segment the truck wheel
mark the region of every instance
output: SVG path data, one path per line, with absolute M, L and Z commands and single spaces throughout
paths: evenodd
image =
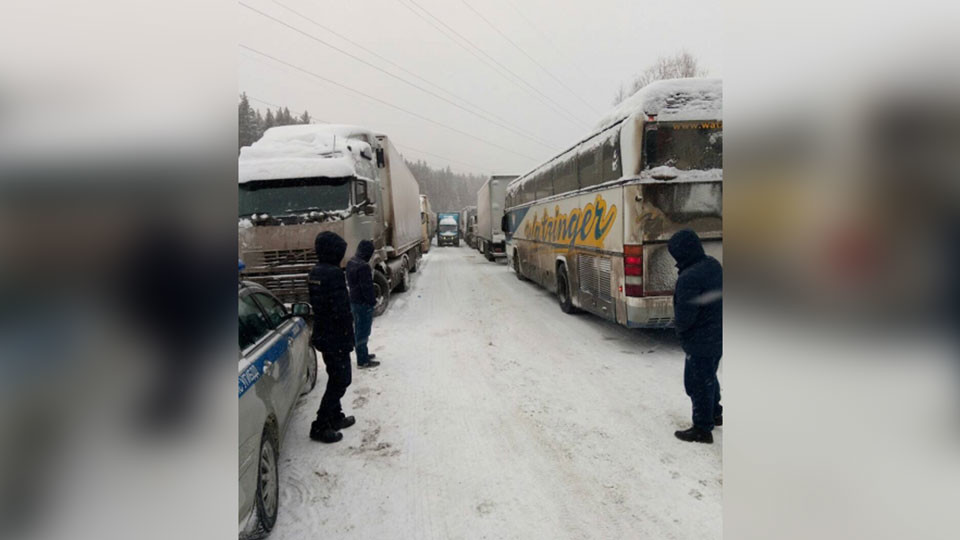
M 304 395 L 312 391 L 316 385 L 318 372 L 316 351 L 311 344 L 307 360 L 307 377 L 304 388 L 300 395 Z
M 485 244 L 484 256 L 488 261 L 493 262 L 495 259 L 494 255 L 493 255 L 491 246 L 489 244 Z
M 419 248 L 415 250 L 415 251 L 410 259 L 409 268 L 409 273 L 414 273 L 418 272 L 421 255 Z
M 378 316 L 384 313 L 389 302 L 390 294 L 389 282 L 386 277 L 382 272 L 375 270 L 373 279 L 376 296 L 376 303 L 374 309 L 374 317 Z
M 564 265 L 560 265 L 557 270 L 557 295 L 561 310 L 565 313 L 570 314 L 577 313 L 579 310 L 573 306 L 571 292 L 569 284 L 569 280 L 566 269 Z
M 405 292 L 409 289 L 410 285 L 410 278 L 407 264 L 406 263 L 401 266 L 399 281 L 398 285 L 396 289 L 399 292 Z

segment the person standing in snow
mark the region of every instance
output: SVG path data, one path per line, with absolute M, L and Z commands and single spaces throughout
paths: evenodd
M 722 425 L 722 408 L 720 404 L 720 390 L 717 372 L 722 353 L 722 265 L 714 258 L 706 255 L 699 237 L 692 230 L 684 229 L 674 234 L 668 242 L 668 251 L 675 260 L 679 273 L 673 298 L 675 327 L 685 353 L 684 380 L 685 391 L 692 401 L 693 427 L 675 432 L 675 436 L 683 441 L 707 443 L 713 443 L 712 428 Z
M 356 353 L 358 368 L 363 369 L 376 366 L 380 363 L 374 360 L 375 354 L 371 355 L 368 351 L 368 341 L 372 327 L 373 312 L 376 304 L 376 296 L 374 287 L 372 270 L 369 263 L 374 251 L 374 244 L 368 240 L 362 240 L 358 246 L 356 253 L 346 265 L 346 274 L 350 292 L 351 309 L 353 316 Z
M 327 385 L 310 432 L 310 438 L 330 444 L 343 439 L 340 430 L 355 424 L 354 416 L 345 416 L 342 410 L 341 399 L 351 383 L 351 370 L 350 353 L 354 347 L 354 331 L 349 298 L 343 270 L 340 264 L 346 252 L 347 244 L 338 234 L 328 231 L 317 234 L 315 248 L 318 263 L 310 270 L 308 281 L 309 295 L 314 314 L 314 325 L 312 337 L 312 345 L 321 352 L 328 376 Z

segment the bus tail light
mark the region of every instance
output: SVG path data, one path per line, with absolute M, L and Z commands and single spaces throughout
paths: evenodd
M 643 297 L 643 249 L 641 245 L 624 245 L 624 252 L 625 295 L 628 297 Z

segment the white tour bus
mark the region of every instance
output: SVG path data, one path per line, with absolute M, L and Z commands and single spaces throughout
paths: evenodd
M 719 79 L 676 79 L 651 83 L 619 105 L 599 122 L 595 131 L 571 148 L 517 179 L 508 185 L 503 228 L 507 233 L 507 261 L 520 279 L 529 279 L 555 293 L 564 312 L 584 310 L 629 327 L 661 327 L 673 325 L 672 293 L 678 273 L 666 243 L 677 230 L 688 228 L 698 233 L 708 254 L 722 261 L 722 85 Z

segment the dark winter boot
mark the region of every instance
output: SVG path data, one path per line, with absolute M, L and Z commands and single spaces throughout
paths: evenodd
M 723 425 L 723 419 L 722 415 L 717 415 L 714 419 L 714 425 L 718 427 Z
M 338 431 L 349 427 L 356 423 L 355 417 L 351 415 L 352 416 L 343 416 L 339 419 L 333 423 L 333 428 Z
M 371 360 L 366 361 L 368 362 L 362 363 L 363 364 L 358 363 L 358 368 L 363 369 L 375 367 L 380 365 L 380 361 Z
M 697 442 L 709 444 L 713 444 L 713 438 L 712 433 L 694 426 L 686 430 L 676 431 L 675 435 L 678 439 L 689 442 Z
M 376 354 L 369 354 L 368 356 L 368 360 L 374 360 L 376 358 Z
M 313 440 L 326 443 L 334 443 L 339 441 L 342 439 L 343 435 L 334 429 L 327 423 L 322 423 L 318 421 L 315 421 L 311 424 L 310 437 Z

